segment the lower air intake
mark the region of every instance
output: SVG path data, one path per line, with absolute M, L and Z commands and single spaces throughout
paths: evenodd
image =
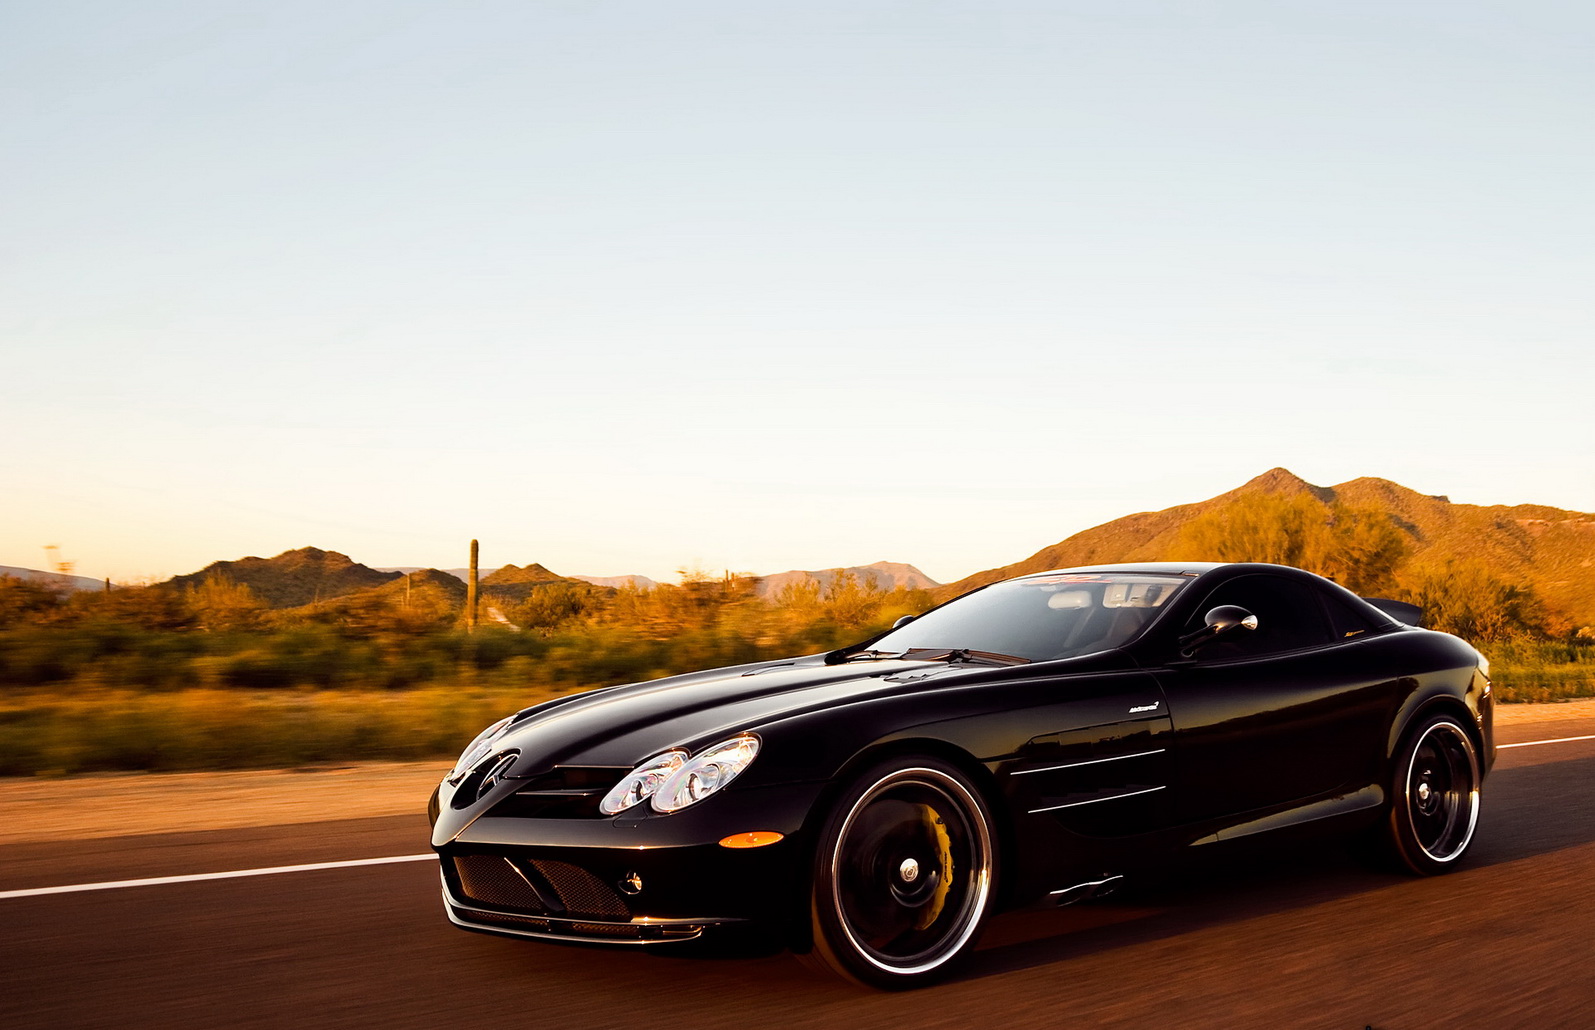
M 631 914 L 629 908 L 616 891 L 592 874 L 578 867 L 564 862 L 540 860 L 530 863 L 553 889 L 567 913 L 592 917 L 629 919 Z
M 546 912 L 548 907 L 539 893 L 507 859 L 498 856 L 480 855 L 456 856 L 454 863 L 461 890 L 466 897 L 479 903 L 531 912 Z

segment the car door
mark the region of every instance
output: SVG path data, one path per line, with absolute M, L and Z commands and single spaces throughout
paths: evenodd
M 1031 734 L 1000 769 L 1015 813 L 1035 817 L 1086 837 L 1120 837 L 1149 832 L 1167 826 L 1171 812 L 1168 790 L 1171 777 L 1169 746 L 1171 727 L 1167 707 L 1154 677 L 1143 672 L 1126 671 L 1115 675 L 1102 675 L 1058 684 L 1059 700 L 1021 715 Z
M 1013 882 L 1057 893 L 1094 878 L 1105 870 L 1122 871 L 1126 855 L 1146 850 L 1133 845 L 1171 824 L 1171 727 L 1167 705 L 1155 677 L 1119 655 L 1103 656 L 1088 670 L 1017 680 L 1009 686 L 988 689 L 986 703 L 995 714 L 959 721 L 953 739 L 971 753 L 996 756 L 989 761 L 1019 843 L 1004 869 Z
M 1359 640 L 1338 636 L 1316 587 L 1305 581 L 1268 573 L 1251 573 L 1219 585 L 1196 609 L 1188 629 L 1200 626 L 1203 613 L 1221 605 L 1238 605 L 1257 617 L 1257 630 L 1237 630 L 1200 648 L 1189 660 L 1175 652 L 1157 674 L 1166 694 L 1174 729 L 1175 809 L 1181 823 L 1194 823 L 1281 809 L 1357 788 L 1369 765 L 1368 753 L 1382 742 L 1381 725 L 1396 683 L 1378 668 L 1375 651 Z

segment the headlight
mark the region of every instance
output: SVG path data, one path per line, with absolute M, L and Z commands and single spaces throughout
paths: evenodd
M 457 781 L 478 761 L 487 755 L 497 737 L 501 735 L 514 717 L 510 716 L 498 721 L 481 732 L 465 749 L 447 778 L 451 782 Z
M 607 815 L 613 815 L 632 807 L 650 798 L 669 777 L 687 761 L 687 752 L 679 750 L 672 750 L 647 761 L 633 770 L 604 797 L 600 804 L 600 810 Z
M 760 739 L 750 734 L 743 734 L 710 747 L 684 762 L 669 775 L 653 794 L 652 806 L 655 811 L 665 813 L 677 811 L 704 799 L 728 784 L 750 764 L 760 750 Z

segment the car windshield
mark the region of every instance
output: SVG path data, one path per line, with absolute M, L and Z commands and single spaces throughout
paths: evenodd
M 1113 573 L 1059 573 L 1000 583 L 978 591 L 932 611 L 871 643 L 872 651 L 894 655 L 914 649 L 985 651 L 1037 661 L 1070 657 L 1119 647 L 1133 639 L 1189 580 L 1177 575 Z

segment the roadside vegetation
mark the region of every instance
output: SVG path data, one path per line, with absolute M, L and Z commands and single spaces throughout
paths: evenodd
M 241 585 L 216 579 L 178 590 L 156 586 L 62 595 L 36 583 L 0 578 L 0 775 L 283 766 L 367 759 L 452 758 L 482 726 L 509 712 L 563 693 L 714 667 L 832 649 L 874 634 L 903 614 L 921 611 L 934 603 L 925 591 L 883 591 L 844 574 L 823 591 L 815 584 L 793 586 L 769 601 L 755 595 L 753 579 L 684 573 L 681 582 L 648 590 L 599 588 L 563 579 L 491 608 L 499 616 L 466 633 L 458 605 L 445 595 L 420 589 L 376 597 L 359 595 L 295 609 L 270 610 Z
M 1498 641 L 1480 648 L 1491 661 L 1491 674 L 1497 700 L 1504 703 L 1560 701 L 1595 697 L 1595 643 L 1516 638 Z
M 484 594 L 482 624 L 466 633 L 460 583 L 435 571 L 325 600 L 302 584 L 274 583 L 272 595 L 315 597 L 312 603 L 275 608 L 249 587 L 216 573 L 161 585 L 69 594 L 38 583 L 0 577 L 0 775 L 284 766 L 368 759 L 451 759 L 481 726 L 504 714 L 559 694 L 707 668 L 827 650 L 871 636 L 904 614 L 921 612 L 944 597 L 924 591 L 884 591 L 844 574 L 824 588 L 809 581 L 760 598 L 753 578 L 684 572 L 679 583 L 619 590 L 560 578 L 534 565 L 505 578 L 497 593 Z M 1595 698 L 1595 644 L 1590 627 L 1572 627 L 1525 587 L 1480 564 L 1452 561 L 1436 565 L 1412 561 L 1402 537 L 1377 510 L 1314 506 L 1300 498 L 1255 494 L 1199 516 L 1184 526 L 1169 558 L 1274 561 L 1326 574 L 1362 594 L 1410 601 L 1423 607 L 1427 625 L 1468 638 L 1489 657 L 1500 702 Z

